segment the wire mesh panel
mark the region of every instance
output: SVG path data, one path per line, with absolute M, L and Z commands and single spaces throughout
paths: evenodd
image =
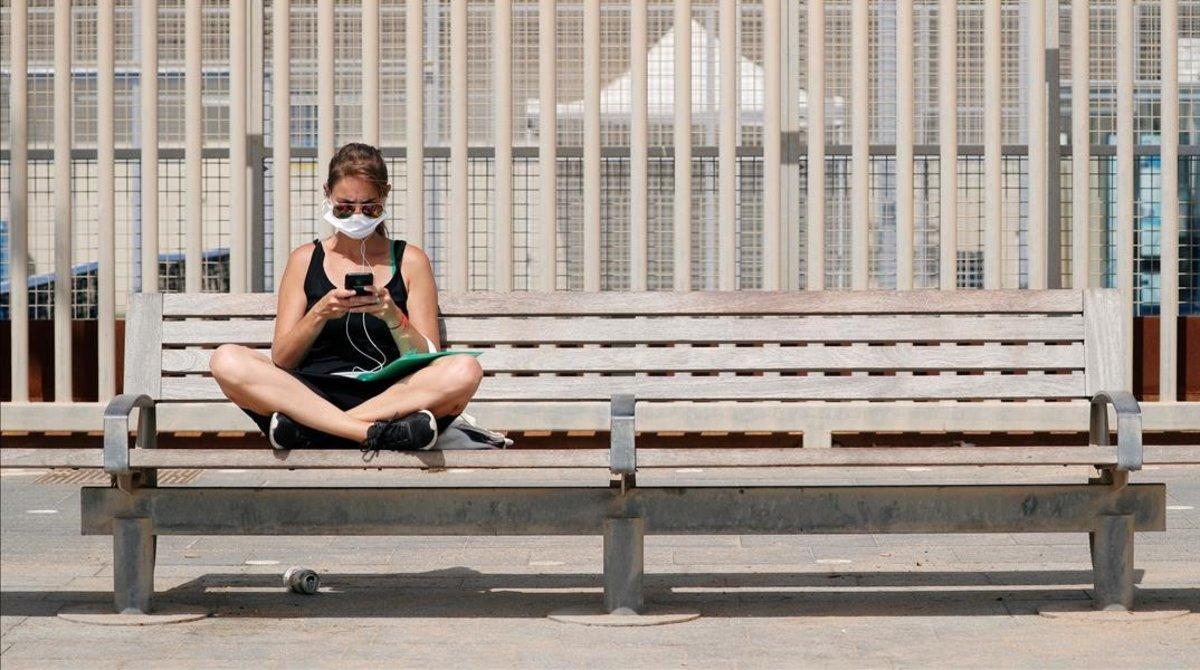
M 764 268 L 762 263 L 763 253 L 763 211 L 762 194 L 763 160 L 758 157 L 743 157 L 738 159 L 737 193 L 738 199 L 737 212 L 738 216 L 735 241 L 736 245 L 736 275 L 739 280 L 738 289 L 753 289 L 762 288 Z
M 475 157 L 469 160 L 469 215 L 468 230 L 469 252 L 469 290 L 487 290 L 493 288 L 491 268 L 495 244 L 492 212 L 494 189 L 494 161 L 490 158 Z
M 690 58 L 693 167 L 690 277 L 695 288 L 715 288 L 719 264 L 719 122 L 721 31 L 716 0 L 692 3 L 691 43 L 675 44 L 673 2 L 649 2 L 647 36 L 649 143 L 648 280 L 651 288 L 669 289 L 673 275 L 674 71 L 677 57 Z M 1089 193 L 1073 193 L 1069 158 L 1062 157 L 1051 205 L 1059 208 L 1061 237 L 1050 241 L 1067 284 L 1074 264 L 1069 243 L 1085 227 L 1090 248 L 1088 273 L 1099 286 L 1113 285 L 1117 257 L 1133 253 L 1138 312 L 1156 313 L 1161 279 L 1161 168 L 1155 153 L 1140 153 L 1135 167 L 1135 248 L 1115 248 L 1116 0 L 1089 2 L 1090 80 L 1085 87 L 1069 81 L 1070 7 L 1059 5 L 1061 123 L 1068 123 L 1071 97 L 1087 88 L 1092 152 Z M 1027 202 L 1028 30 L 1037 2 L 1005 0 L 1001 3 L 1001 88 L 1005 175 L 1002 212 L 985 212 L 978 144 L 983 141 L 983 0 L 957 2 L 957 139 L 964 148 L 958 160 L 958 287 L 980 285 L 984 221 L 1002 216 L 1002 285 L 1020 288 L 1028 283 Z M 897 33 L 895 1 L 870 2 L 867 49 L 870 140 L 869 286 L 895 286 L 895 184 L 896 46 L 904 38 L 913 43 L 916 225 L 913 276 L 917 287 L 938 286 L 939 183 L 938 178 L 938 0 L 917 0 L 912 35 Z M 514 286 L 528 290 L 537 263 L 552 261 L 560 288 L 582 288 L 583 260 L 583 5 L 575 0 L 557 1 L 558 228 L 553 259 L 536 258 L 538 103 L 538 1 L 515 0 L 512 21 L 512 135 L 519 152 L 513 163 L 513 267 Z M 425 239 L 412 241 L 426 248 L 442 281 L 447 277 L 449 215 L 450 71 L 450 0 L 425 0 L 423 62 L 407 63 L 407 0 L 382 0 L 380 11 L 380 129 L 392 174 L 390 225 L 394 234 L 405 235 L 407 183 L 404 147 L 408 80 L 417 76 L 425 83 Z M 326 233 L 318 212 L 325 166 L 317 165 L 317 34 L 332 29 L 335 46 L 335 138 L 338 143 L 360 139 L 363 105 L 361 4 L 338 0 L 332 26 L 318 26 L 316 0 L 289 3 L 292 163 L 289 176 L 292 247 Z M 602 289 L 621 290 L 629 287 L 631 60 L 631 3 L 603 2 L 600 17 L 601 239 Z M 202 273 L 204 290 L 223 291 L 228 284 L 228 249 L 248 241 L 230 239 L 228 146 L 230 13 L 239 3 L 205 0 L 201 25 L 203 137 Z M 158 2 L 158 83 L 160 287 L 178 291 L 185 269 L 188 179 L 179 151 L 185 145 L 185 1 Z M 470 288 L 492 287 L 494 170 L 487 151 L 494 139 L 494 5 L 488 0 L 469 0 L 467 16 L 467 120 L 471 154 L 467 197 Z M 831 289 L 850 283 L 849 108 L 852 100 L 851 0 L 826 2 L 824 100 L 827 150 L 824 272 Z M 141 206 L 137 158 L 140 28 L 137 2 L 117 0 L 115 16 L 117 306 L 122 312 L 127 290 L 140 290 Z M 53 275 L 53 198 L 54 82 L 54 2 L 33 0 L 28 19 L 29 223 L 30 277 Z M 76 2 L 71 17 L 73 160 L 73 267 L 96 262 L 97 245 L 94 148 L 97 140 L 96 4 Z M 802 252 L 782 255 L 802 287 L 807 281 L 805 180 L 807 2 L 784 2 L 784 104 L 792 104 L 784 152 L 786 202 L 782 240 Z M 1200 130 L 1200 1 L 1179 1 L 1180 240 L 1181 311 L 1197 310 L 1189 263 L 1194 256 L 1195 148 Z M 737 25 L 738 149 L 763 145 L 764 41 L 768 33 L 762 0 L 741 0 Z M 1135 4 L 1134 139 L 1140 148 L 1159 145 L 1162 9 L 1157 0 Z M 744 153 L 736 160 L 735 285 L 753 289 L 763 285 L 762 159 Z M 251 51 L 261 56 L 261 78 L 252 81 L 251 155 L 272 144 L 270 135 L 255 139 L 271 120 L 273 4 L 263 3 Z M 265 159 L 252 197 L 251 230 L 265 254 L 251 261 L 272 289 L 272 167 Z M 1089 198 L 1091 221 L 1072 221 L 1070 205 L 1077 196 Z M 0 105 L 0 136 L 11 139 L 8 105 Z M 12 86 L 10 68 L 0 67 L 6 92 Z
M 870 288 L 887 289 L 894 289 L 896 285 L 896 220 L 895 216 L 896 188 L 895 158 L 875 156 L 870 159 L 871 174 L 869 184 L 870 203 L 869 220 L 869 266 L 868 275 Z
M 978 156 L 963 156 L 957 161 L 959 191 L 957 224 L 958 228 L 957 263 L 956 286 L 960 288 L 983 288 L 983 262 L 984 228 L 986 213 L 984 206 L 984 171 L 983 158 Z
M 630 164 L 627 158 L 605 158 L 602 162 L 602 181 L 601 200 L 604 205 L 601 211 L 601 290 L 628 290 L 630 273 L 630 229 L 629 224 Z
M 537 158 L 515 158 L 513 172 L 513 268 L 512 266 L 514 290 L 533 290 L 536 279 L 535 260 L 534 251 L 537 247 L 536 234 L 536 218 L 539 204 L 538 175 L 539 164 Z
M 940 216 L 939 199 L 940 171 L 938 157 L 918 156 L 914 158 L 914 229 L 913 288 L 936 288 L 939 284 L 939 224 Z
M 1180 248 L 1179 259 L 1180 315 L 1200 316 L 1200 156 L 1189 156 L 1180 158 L 1179 174 L 1180 178 Z M 1200 23 L 1200 12 L 1196 12 L 1197 19 Z

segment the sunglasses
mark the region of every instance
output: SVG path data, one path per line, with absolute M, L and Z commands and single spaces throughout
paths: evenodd
M 356 210 L 361 212 L 365 217 L 374 218 L 381 216 L 384 211 L 384 205 L 381 203 L 339 203 L 330 201 L 332 213 L 337 219 L 346 219 L 352 216 Z

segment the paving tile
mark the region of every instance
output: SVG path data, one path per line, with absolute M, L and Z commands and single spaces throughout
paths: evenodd
M 872 535 L 858 534 L 849 535 L 831 534 L 829 535 L 746 535 L 740 536 L 740 545 L 747 548 L 768 546 L 787 547 L 840 547 L 844 546 L 861 547 L 877 547 L 876 539 Z
M 993 534 L 882 534 L 874 536 L 875 543 L 879 546 L 884 548 L 902 546 L 1009 546 L 1015 544 L 1013 536 L 1007 533 L 995 533 Z
M 953 551 L 958 558 L 965 563 L 1012 564 L 1037 565 L 1051 563 L 1077 563 L 1085 566 L 1090 565 L 1090 556 L 1088 548 L 1085 544 L 1081 546 L 1052 546 L 1022 545 L 997 549 L 982 547 L 955 547 Z
M 98 665 L 140 664 L 155 667 L 337 666 L 618 668 L 643 667 L 1037 667 L 1193 667 L 1200 642 L 1200 617 L 1119 627 L 1083 622 L 1056 622 L 1034 615 L 1042 603 L 1090 599 L 1091 579 L 1085 534 L 725 536 L 649 536 L 646 543 L 647 601 L 697 608 L 703 618 L 686 624 L 640 629 L 599 629 L 553 623 L 545 615 L 561 606 L 599 603 L 602 591 L 600 535 L 559 537 L 161 537 L 155 583 L 160 601 L 201 604 L 218 615 L 197 623 L 138 630 L 78 626 L 53 616 L 64 603 L 111 601 L 111 538 L 78 536 L 78 490 L 20 484 L 20 505 L 12 504 L 13 479 L 4 478 L 0 491 L 0 666 L 11 668 L 77 667 L 84 656 Z M 1169 512 L 1169 532 L 1138 535 L 1139 602 L 1200 609 L 1197 513 Z M 312 598 L 286 593 L 281 582 L 282 569 L 301 560 L 320 571 L 325 589 Z M 1195 470 L 1161 469 L 1152 474 L 1167 482 L 1172 504 L 1195 505 L 1200 493 Z M 884 473 L 894 481 L 973 481 L 977 472 Z M 870 477 L 826 471 L 821 483 L 853 483 Z M 51 519 L 30 519 L 24 510 L 57 506 L 63 511 Z M 271 480 L 309 486 L 321 479 L 280 473 Z M 1061 473 L 1032 474 L 1030 481 L 1066 481 Z M 239 474 L 204 480 L 246 485 Z M 1097 645 L 1096 640 L 1119 633 L 1121 645 Z M 246 560 L 279 560 L 279 565 L 245 565 Z M 384 485 L 408 479 L 378 477 Z

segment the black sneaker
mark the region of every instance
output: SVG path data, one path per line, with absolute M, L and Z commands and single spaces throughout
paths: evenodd
M 397 451 L 430 450 L 437 441 L 438 434 L 437 421 L 430 410 L 420 410 L 402 418 L 376 422 L 368 430 L 368 435 L 362 446 L 364 455 L 377 453 L 382 450 Z
M 271 416 L 267 437 L 271 445 L 278 450 L 314 448 L 325 434 L 298 423 L 281 413 L 275 411 Z

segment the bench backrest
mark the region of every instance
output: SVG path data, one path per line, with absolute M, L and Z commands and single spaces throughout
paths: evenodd
M 1115 290 L 1022 291 L 582 293 L 471 293 L 440 296 L 445 347 L 481 349 L 486 376 L 475 402 L 518 401 L 605 401 L 614 393 L 634 393 L 639 401 L 806 400 L 1014 401 L 1080 399 L 1100 390 L 1124 389 L 1131 334 Z M 167 404 L 224 400 L 208 369 L 209 354 L 221 343 L 237 343 L 267 350 L 272 338 L 275 295 L 139 294 L 131 296 L 126 332 L 125 391 L 145 393 Z

